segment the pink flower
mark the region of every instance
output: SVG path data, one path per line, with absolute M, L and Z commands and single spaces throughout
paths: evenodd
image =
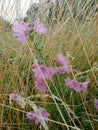
M 72 71 L 72 68 L 68 61 L 66 57 L 64 57 L 61 53 L 57 55 L 57 62 L 62 65 L 63 70 L 68 73 Z
M 42 123 L 42 119 L 46 122 L 48 122 L 48 118 L 50 114 L 49 113 L 44 110 L 46 109 L 41 108 L 39 109 L 38 110 L 34 112 L 30 112 L 26 115 L 28 119 L 32 120 L 30 121 L 35 120 L 35 124 L 38 125 L 36 124 Z M 40 115 L 41 115 L 41 116 L 40 117 Z
M 75 91 L 78 92 L 82 91 L 84 94 L 86 92 L 88 83 L 90 82 L 88 81 L 86 81 L 82 83 L 75 80 L 71 80 L 68 76 L 65 80 L 65 84 L 71 88 Z
M 48 91 L 47 90 L 47 88 L 44 82 L 44 78 L 45 79 L 51 80 L 54 75 L 58 73 L 59 73 L 59 69 L 56 68 L 56 69 L 53 67 L 47 67 L 44 65 L 39 65 L 39 67 L 36 66 L 35 61 L 33 66 L 37 67 L 33 69 L 33 71 L 35 75 L 36 79 L 35 84 L 35 88 L 37 88 L 37 90 L 44 92 Z
M 81 88 L 80 88 L 83 93 L 85 93 L 87 89 L 87 86 L 89 82 L 89 81 L 90 80 L 86 81 L 81 84 Z
M 96 99 L 94 99 L 94 106 L 98 111 L 98 100 Z
M 61 53 L 57 55 L 57 62 L 60 64 L 64 65 L 65 63 L 65 59 Z
M 38 34 L 43 35 L 41 34 L 46 34 L 47 32 L 47 28 L 45 27 L 44 26 L 42 23 L 40 23 L 39 19 L 35 19 L 37 20 L 34 20 L 34 29 Z
M 35 116 L 36 118 L 35 113 L 36 112 L 30 112 L 25 116 L 28 116 L 26 117 L 32 121 L 33 120 L 35 120 Z
M 67 86 L 71 86 L 71 80 L 68 76 L 65 80 L 65 83 Z
M 61 67 L 65 70 L 64 71 L 68 73 L 72 71 L 72 69 L 71 65 L 67 64 L 69 63 L 67 62 Z
M 35 77 L 41 79 L 43 79 L 43 75 L 45 79 L 52 79 L 52 78 L 55 73 L 55 71 L 53 67 L 47 67 L 44 65 L 40 65 L 39 68 L 37 67 L 33 69 L 34 74 L 35 72 Z M 39 69 L 40 69 L 40 70 L 39 71 Z
M 12 27 L 14 35 L 18 41 L 19 40 L 22 44 L 25 44 L 28 36 L 29 34 L 30 29 L 29 25 L 25 23 L 22 21 L 19 23 L 14 24 L 13 29 Z
M 80 83 L 74 80 L 72 80 L 70 85 L 71 89 L 72 87 L 74 91 L 79 92 L 80 92 Z
M 38 79 L 38 77 L 35 82 L 35 89 L 36 87 L 39 91 L 46 92 L 47 90 L 47 88 L 43 80 L 42 79 Z
M 51 80 L 52 78 L 56 73 L 55 68 L 53 67 L 47 67 L 48 78 L 46 78 Z
M 37 67 L 33 69 L 34 74 L 35 72 L 35 77 L 40 79 L 44 79 L 43 78 L 44 75 L 44 78 L 48 78 L 47 67 L 44 65 L 40 65 L 39 68 Z

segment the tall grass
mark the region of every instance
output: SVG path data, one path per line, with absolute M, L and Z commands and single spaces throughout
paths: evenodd
M 91 0 L 85 1 L 79 6 L 79 1 L 77 0 L 70 2 L 66 0 L 59 8 L 59 13 L 57 13 L 57 17 L 55 17 L 55 13 L 57 9 L 56 4 L 53 6 L 52 3 L 47 3 L 39 5 L 39 9 L 37 15 L 36 13 L 36 18 L 40 17 L 42 22 L 46 25 L 48 29 L 48 33 L 44 36 L 40 36 L 34 33 L 29 40 L 29 37 L 25 46 L 22 46 L 13 36 L 12 30 L 5 31 L 4 25 L 5 27 L 4 21 L 0 22 L 2 23 L 0 31 L 0 130 L 36 130 L 40 129 L 40 125 L 36 126 L 34 122 L 30 122 L 26 117 L 26 113 L 40 107 L 44 107 L 50 114 L 49 122 L 48 124 L 44 124 L 42 129 L 57 130 L 98 130 L 98 111 L 94 107 L 94 98 L 98 99 L 98 18 L 98 11 L 97 1 L 93 1 L 95 4 L 91 6 L 92 2 Z M 68 59 L 73 68 L 72 73 L 61 75 L 57 75 L 53 78 L 51 82 L 45 80 L 48 90 L 48 94 L 38 92 L 34 86 L 35 77 L 32 71 L 32 65 L 35 58 L 39 60 L 40 64 L 44 64 L 48 66 L 57 66 L 55 58 L 58 53 L 63 53 Z M 64 83 L 64 79 L 68 76 L 76 80 L 83 82 L 88 79 L 90 80 L 87 90 L 85 94 L 75 92 L 71 90 Z M 24 109 L 14 103 L 15 102 L 9 103 L 9 94 L 13 92 L 21 93 L 24 103 L 26 100 L 26 105 Z M 52 5 L 52 12 L 50 17 L 49 10 Z M 29 21 L 31 26 L 33 22 L 31 17 Z M 17 7 L 14 9 L 18 10 Z

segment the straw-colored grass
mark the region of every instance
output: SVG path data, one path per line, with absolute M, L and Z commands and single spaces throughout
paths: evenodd
M 78 18 L 72 16 L 72 10 L 74 5 L 68 2 L 67 7 L 69 12 L 66 19 L 59 20 L 63 9 L 62 7 L 58 16 L 57 22 L 52 24 L 47 22 L 47 14 L 44 9 L 42 4 L 40 7 L 38 14 L 36 14 L 36 17 L 40 17 L 42 12 L 43 16 L 42 21 L 46 25 L 48 29 L 48 33 L 44 36 L 40 36 L 35 33 L 32 41 L 28 38 L 27 42 L 24 46 L 13 37 L 12 29 L 5 31 L 4 25 L 5 25 L 3 20 L 0 24 L 0 130 L 36 130 L 41 129 L 33 123 L 35 122 L 30 122 L 26 117 L 26 113 L 34 110 L 40 107 L 44 107 L 50 114 L 49 122 L 50 123 L 46 124 L 43 119 L 42 125 L 45 130 L 89 130 L 98 130 L 98 111 L 94 107 L 94 99 L 98 97 L 98 26 L 97 11 L 93 17 L 90 15 L 87 16 L 89 20 L 82 23 L 78 23 Z M 32 71 L 32 65 L 35 58 L 39 60 L 43 60 L 42 62 L 48 66 L 56 66 L 55 58 L 58 53 L 62 53 L 68 58 L 71 65 L 72 65 L 73 69 L 72 73 L 66 74 L 63 76 L 59 75 L 53 79 L 50 83 L 44 79 L 48 89 L 48 93 L 46 94 L 38 92 L 34 87 L 34 83 L 35 79 L 34 75 Z M 78 93 L 78 94 L 68 89 L 64 85 L 64 79 L 68 76 L 82 82 L 88 79 L 90 80 L 87 90 L 85 94 Z M 22 90 L 23 92 L 22 98 L 25 103 L 26 101 L 26 105 L 24 109 L 14 103 L 10 104 L 9 99 L 9 94 L 13 92 L 18 92 L 19 94 Z M 52 4 L 46 4 L 45 9 L 49 8 Z M 98 6 L 94 5 L 96 6 L 89 10 L 92 15 L 92 11 Z M 52 14 L 53 15 L 55 11 L 55 6 Z M 78 11 L 77 16 L 82 12 Z M 83 10 L 85 14 L 85 10 Z

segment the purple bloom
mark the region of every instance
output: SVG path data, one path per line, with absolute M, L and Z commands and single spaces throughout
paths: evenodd
M 87 89 L 87 86 L 89 82 L 89 80 L 84 82 L 83 82 L 80 89 L 82 89 L 80 90 L 84 92 L 82 93 L 85 93 Z
M 80 92 L 80 83 L 76 81 L 72 80 L 71 83 L 70 87 L 74 89 L 74 91 L 79 92 Z
M 65 83 L 67 86 L 71 86 L 71 80 L 68 76 L 65 80 Z
M 47 32 L 47 28 L 45 27 L 44 26 L 42 23 L 40 23 L 39 19 L 35 19 L 37 20 L 34 20 L 34 29 L 38 34 L 43 35 L 41 34 L 46 34 Z
M 25 116 L 28 116 L 26 117 L 32 121 L 33 120 L 35 120 L 35 112 L 30 112 Z
M 69 65 L 67 61 L 66 62 L 63 66 L 64 71 L 68 73 L 72 71 L 72 69 L 71 65 Z
M 75 80 L 71 80 L 68 76 L 65 80 L 65 84 L 71 88 L 75 91 L 78 92 L 82 91 L 84 94 L 86 92 L 88 83 L 90 82 L 88 81 L 86 81 L 82 83 Z
M 52 79 L 52 78 L 55 73 L 55 71 L 53 67 L 47 67 L 44 65 L 40 65 L 38 69 L 38 67 L 33 69 L 34 74 L 35 72 L 35 77 L 41 79 L 43 79 L 43 76 L 44 76 L 45 79 Z M 40 71 L 39 69 L 40 67 Z M 42 75 L 42 74 L 43 74 L 43 75 Z
M 46 92 L 47 90 L 47 88 L 43 80 L 42 79 L 38 79 L 38 77 L 35 82 L 35 86 L 39 91 Z
M 29 34 L 30 29 L 29 25 L 25 23 L 22 21 L 20 23 L 16 23 L 13 27 L 12 29 L 13 29 L 14 36 L 15 36 L 17 40 L 18 40 L 23 44 L 25 44 L 28 36 Z
M 65 63 L 65 59 L 61 53 L 57 55 L 57 61 L 58 63 L 63 65 Z
M 94 106 L 98 111 L 98 100 L 96 99 L 94 99 Z
M 51 67 L 47 67 L 48 79 L 52 79 L 52 78 L 56 73 L 55 68 Z
M 47 75 L 47 70 L 46 66 L 42 65 L 40 65 L 39 68 L 37 67 L 33 69 L 34 74 L 35 72 L 35 77 L 40 79 L 44 79 L 43 78 L 44 75 L 46 79 Z M 43 77 L 42 75 L 43 73 Z M 42 74 L 41 75 L 41 73 L 42 73 Z
M 64 57 L 61 53 L 57 55 L 57 62 L 62 65 L 64 65 L 62 67 L 64 71 L 68 73 L 72 71 L 72 68 L 68 61 L 66 57 Z
M 39 109 L 38 110 L 34 112 L 30 112 L 26 115 L 28 119 L 29 118 L 31 120 L 35 120 L 35 124 L 38 125 L 36 124 L 42 123 L 42 117 L 44 121 L 47 122 L 48 122 L 48 118 L 50 114 L 48 112 L 47 113 L 45 109 L 41 108 Z M 41 115 L 41 116 L 40 117 L 40 115 Z
M 35 62 L 33 66 L 37 67 L 33 69 L 33 71 L 35 75 L 36 79 L 35 84 L 35 88 L 37 88 L 37 90 L 44 92 L 48 91 L 47 90 L 47 88 L 44 82 L 44 78 L 45 79 L 51 80 L 54 75 L 58 73 L 60 73 L 61 70 L 58 69 L 53 67 L 47 67 L 44 65 L 39 65 L 39 67 L 36 66 L 36 64 Z

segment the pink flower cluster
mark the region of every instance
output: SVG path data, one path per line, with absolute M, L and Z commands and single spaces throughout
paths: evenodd
M 50 79 L 50 81 L 55 73 L 55 71 L 53 67 L 47 67 L 44 65 L 40 65 L 38 69 L 38 67 L 33 69 L 34 74 L 35 72 L 35 77 L 41 79 L 43 79 L 43 77 L 46 79 Z M 42 74 L 41 75 L 41 73 L 42 73 Z
M 41 23 L 40 23 L 39 19 L 35 19 L 37 20 L 34 20 L 34 30 L 40 35 L 46 34 L 47 32 L 47 28 Z
M 35 123 L 36 125 L 42 122 L 43 119 L 45 122 L 48 122 L 48 117 L 51 115 L 47 112 L 46 111 L 46 110 L 42 108 L 41 108 L 36 111 L 27 113 L 27 115 L 26 115 L 28 119 L 32 120 L 30 121 L 35 120 Z
M 35 84 L 35 89 L 36 87 L 39 91 L 46 92 L 47 90 L 46 84 L 44 83 L 44 79 L 46 79 L 51 80 L 55 73 L 55 71 L 53 67 L 47 67 L 44 65 L 39 65 L 39 67 L 34 68 L 33 71 L 35 75 L 36 79 Z
M 67 58 L 63 57 L 63 55 L 62 54 L 58 54 L 57 57 L 57 62 L 62 65 L 58 67 L 48 67 L 44 65 L 39 65 L 39 67 L 36 66 L 36 63 L 34 63 L 35 68 L 33 70 L 34 73 L 36 78 L 35 85 L 35 89 L 36 87 L 39 91 L 46 92 L 47 90 L 47 88 L 44 82 L 44 79 L 48 80 L 52 80 L 52 79 L 55 74 L 64 74 L 66 71 L 67 73 L 71 72 L 72 68 L 71 69 L 71 65 L 69 65 Z M 36 61 L 37 63 L 37 60 Z
M 86 81 L 82 83 L 75 80 L 71 80 L 68 76 L 65 80 L 65 84 L 71 88 L 75 91 L 78 92 L 82 91 L 84 94 L 86 92 L 88 83 L 90 82 L 88 81 Z
M 17 40 L 18 40 L 23 44 L 25 44 L 28 36 L 29 34 L 30 29 L 29 25 L 25 23 L 22 21 L 20 23 L 16 23 L 13 27 L 12 29 L 13 29 L 14 36 L 15 36 Z
M 58 63 L 62 65 L 62 69 L 66 72 L 68 73 L 72 71 L 72 67 L 69 63 L 66 57 L 64 57 L 61 53 L 57 55 L 57 59 Z
M 44 94 L 47 90 L 46 84 L 45 84 L 43 79 L 41 79 L 37 78 L 35 82 L 35 88 L 39 90 L 40 91 L 44 92 Z
M 30 28 L 28 24 L 22 21 L 21 22 L 14 24 L 12 28 L 14 35 L 18 41 L 19 40 L 22 44 L 25 44 L 30 31 Z M 40 35 L 47 33 L 47 28 L 45 27 L 44 26 L 42 23 L 40 23 L 39 19 L 35 20 L 34 21 L 34 28 L 35 32 L 36 32 Z

